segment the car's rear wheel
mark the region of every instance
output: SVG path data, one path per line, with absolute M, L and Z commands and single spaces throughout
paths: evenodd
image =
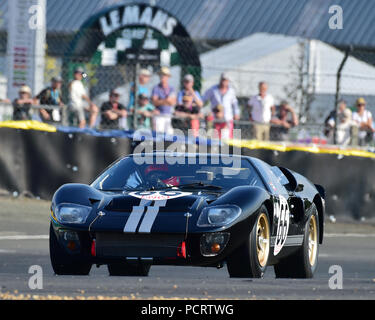
M 305 228 L 304 239 L 301 247 L 292 255 L 283 259 L 279 263 L 274 266 L 275 273 L 277 278 L 312 278 L 317 267 L 318 262 L 319 244 L 319 217 L 315 205 L 313 205 L 313 211 L 306 223 Z
M 267 266 L 270 249 L 270 222 L 268 212 L 265 206 L 263 204 L 259 211 L 255 222 L 250 233 L 248 240 L 228 257 L 227 262 L 227 266 L 230 277 L 243 278 L 260 278 L 263 276 Z
M 148 276 L 150 268 L 151 268 L 151 264 L 143 263 L 144 262 L 139 262 L 136 264 L 132 264 L 124 262 L 122 262 L 118 263 L 108 264 L 108 271 L 110 276 Z
M 66 253 L 59 243 L 51 223 L 50 228 L 49 242 L 50 256 L 51 263 L 55 274 L 60 275 L 88 275 L 90 272 L 92 265 L 93 264 L 82 261 L 80 258 L 73 257 Z

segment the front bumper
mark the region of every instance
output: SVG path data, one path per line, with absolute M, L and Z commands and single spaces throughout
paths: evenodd
M 81 257 L 94 264 L 106 264 L 117 261 L 133 260 L 140 259 L 150 260 L 153 264 L 166 265 L 216 266 L 225 261 L 227 256 L 231 254 L 237 247 L 244 243 L 249 234 L 249 227 L 246 221 L 233 225 L 230 229 L 210 230 L 203 230 L 199 232 L 188 233 L 187 236 L 183 233 L 149 233 L 145 234 L 139 233 L 105 232 L 105 231 L 90 232 L 72 228 L 68 228 L 64 226 L 55 224 L 54 227 L 60 243 L 65 249 L 67 253 Z M 216 254 L 207 256 L 202 254 L 202 239 L 209 234 L 219 234 L 226 233 L 228 238 L 223 248 Z M 68 242 L 63 237 L 64 231 L 75 232 L 79 235 L 74 252 L 67 247 Z M 182 254 L 181 248 L 183 243 L 185 254 Z

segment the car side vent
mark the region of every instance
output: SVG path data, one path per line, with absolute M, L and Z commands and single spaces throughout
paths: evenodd
M 97 199 L 89 198 L 90 203 L 93 204 L 94 204 L 100 201 L 101 200 Z

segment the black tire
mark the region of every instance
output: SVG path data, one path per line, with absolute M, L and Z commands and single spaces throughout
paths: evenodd
M 74 258 L 69 255 L 65 251 L 60 245 L 54 231 L 51 222 L 50 227 L 49 244 L 50 254 L 50 258 L 53 270 L 54 270 L 55 274 L 60 275 L 89 275 L 92 265 L 91 263 L 83 262 L 78 258 Z
M 129 264 L 125 262 L 120 263 L 108 264 L 108 271 L 110 276 L 148 276 L 150 268 L 151 268 L 151 264 L 144 263 L 140 262 L 137 264 Z
M 258 212 L 256 219 L 250 233 L 249 237 L 246 242 L 233 252 L 227 259 L 227 267 L 230 277 L 235 278 L 262 278 L 267 267 L 268 260 L 270 249 L 270 237 L 271 233 L 270 222 L 268 212 L 266 207 L 262 205 Z M 264 223 L 267 223 L 268 233 L 267 245 L 268 249 L 264 251 L 262 262 L 259 259 L 257 248 L 258 244 L 257 242 L 258 236 L 258 223 L 261 218 Z
M 313 278 L 314 273 L 317 267 L 318 262 L 319 248 L 319 218 L 317 210 L 314 204 L 313 211 L 311 215 L 308 219 L 305 225 L 304 239 L 302 245 L 298 250 L 298 251 L 287 257 L 282 260 L 277 264 L 274 267 L 276 278 Z M 309 240 L 310 228 L 310 224 L 314 218 L 315 220 L 315 227 L 314 231 L 315 235 L 316 249 L 314 257 L 311 259 L 315 262 L 310 262 Z

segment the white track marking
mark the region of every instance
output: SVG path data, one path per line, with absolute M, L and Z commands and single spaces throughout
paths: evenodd
M 47 235 L 11 235 L 9 236 L 0 236 L 0 240 L 45 240 L 49 239 L 49 236 Z
M 16 251 L 12 250 L 6 250 L 0 249 L 0 254 L 3 253 L 16 253 Z
M 347 237 L 356 238 L 358 238 L 375 237 L 375 233 L 369 234 L 351 233 L 327 233 L 329 234 L 324 234 L 324 237 L 333 238 L 341 237 L 343 238 Z

